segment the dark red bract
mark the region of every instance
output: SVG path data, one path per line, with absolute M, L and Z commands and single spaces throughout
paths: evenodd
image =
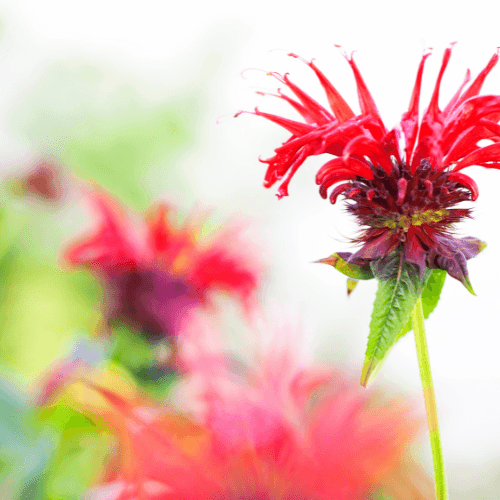
M 476 201 L 479 189 L 473 179 L 461 172 L 464 168 L 475 165 L 499 169 L 500 162 L 500 95 L 478 95 L 486 77 L 498 61 L 498 53 L 494 54 L 488 64 L 468 87 L 470 71 L 456 93 L 442 111 L 438 104 L 441 81 L 451 55 L 451 47 L 445 50 L 442 64 L 428 108 L 419 121 L 419 100 L 424 65 L 429 53 L 422 56 L 408 110 L 403 115 L 399 126 L 391 130 L 387 129 L 352 57 L 346 56 L 355 77 L 361 112 L 356 114 L 315 64 L 302 59 L 316 74 L 326 94 L 330 109 L 324 107 L 291 82 L 287 75 L 271 74 L 295 94 L 297 101 L 279 91 L 276 96 L 288 102 L 303 118 L 303 123 L 255 110 L 255 114 L 277 123 L 293 135 L 276 150 L 273 157 L 262 161 L 268 164 L 264 185 L 269 188 L 279 180 L 278 197 L 287 196 L 290 180 L 303 162 L 311 155 L 329 154 L 335 157 L 322 166 L 315 177 L 320 189 L 320 195 L 334 203 L 341 193 L 348 202 L 348 211 L 355 216 L 362 229 L 361 236 L 354 241 L 363 244 L 362 248 L 349 258 L 351 262 L 361 264 L 384 256 L 399 248 L 403 248 L 406 261 L 415 264 L 423 274 L 426 267 L 443 269 L 470 288 L 465 262 L 484 248 L 484 244 L 473 238 L 457 239 L 450 234 L 455 224 L 465 217 L 470 217 L 470 209 L 453 207 L 463 201 Z M 485 146 L 478 143 L 486 139 L 493 143 Z

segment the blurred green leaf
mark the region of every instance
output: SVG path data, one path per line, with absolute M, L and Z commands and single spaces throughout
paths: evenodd
M 87 273 L 67 273 L 50 264 L 22 259 L 15 259 L 6 267 L 0 261 L 0 278 L 2 285 L 0 292 L 0 362 L 11 369 L 31 378 L 37 377 L 54 359 L 62 355 L 67 342 L 73 337 L 75 331 L 92 331 L 97 320 L 99 307 L 99 287 Z
M 123 366 L 132 374 L 137 384 L 148 391 L 154 396 L 162 399 L 166 397 L 171 387 L 177 379 L 177 376 L 166 367 L 162 366 L 158 361 L 157 356 L 156 345 L 142 337 L 140 333 L 126 327 L 122 326 L 113 328 L 114 337 L 114 341 L 110 359 Z
M 4 375 L 0 375 L 0 454 L 1 460 L 0 485 L 0 497 L 18 500 L 42 500 L 48 463 L 55 449 L 56 439 L 54 434 L 47 428 L 42 428 L 41 423 L 36 421 L 34 407 L 20 388 Z
M 46 481 L 46 496 L 51 499 L 76 500 L 81 499 L 84 492 L 97 478 L 113 446 L 113 438 L 109 433 L 89 419 L 64 404 L 44 411 L 41 416 L 46 425 L 58 430 L 59 436 L 59 445 L 48 470 Z

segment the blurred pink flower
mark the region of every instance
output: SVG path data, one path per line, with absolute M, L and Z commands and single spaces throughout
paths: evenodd
M 120 445 L 99 484 L 87 493 L 85 500 L 204 500 L 208 498 L 224 500 L 258 499 L 281 500 L 364 500 L 381 491 L 399 500 L 423 500 L 432 496 L 432 484 L 411 457 L 409 449 L 420 427 L 420 421 L 405 402 L 397 401 L 383 402 L 377 394 L 359 388 L 355 381 L 349 381 L 340 370 L 301 367 L 296 364 L 291 351 L 274 351 L 262 358 L 258 369 L 236 374 L 224 357 L 211 358 L 214 365 L 210 371 L 200 357 L 198 372 L 191 363 L 198 390 L 194 397 L 203 399 L 203 404 L 190 419 L 178 412 L 140 397 L 113 390 L 113 385 L 103 385 L 94 379 L 83 384 L 100 398 L 72 394 L 72 401 L 78 401 L 82 410 L 111 425 Z M 188 383 L 183 389 L 189 391 L 194 387 Z

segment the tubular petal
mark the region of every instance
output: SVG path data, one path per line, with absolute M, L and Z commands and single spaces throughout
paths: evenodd
M 477 95 L 480 92 L 485 79 L 498 62 L 499 57 L 497 48 L 497 52 L 492 56 L 487 65 L 478 75 L 474 81 L 470 86 L 464 93 L 460 98 L 457 104 L 463 102 L 472 97 Z
M 489 168 L 500 168 L 498 163 L 500 160 L 500 143 L 496 143 L 477 150 L 467 156 L 463 159 L 453 168 L 453 172 L 457 172 L 464 168 L 474 165 L 483 166 Z
M 352 186 L 348 183 L 344 183 L 337 186 L 333 189 L 330 195 L 330 203 L 335 204 L 337 199 L 339 195 L 351 187 Z
M 311 146 L 307 144 L 302 150 L 291 166 L 286 178 L 279 187 L 278 192 L 278 198 L 280 199 L 285 196 L 288 196 L 288 186 L 292 178 L 298 169 L 309 155 L 310 154 Z
M 334 118 L 332 114 L 325 108 L 298 87 L 294 83 L 290 81 L 287 75 L 285 74 L 282 80 L 292 91 L 302 103 L 310 114 L 316 123 L 321 125 L 330 121 Z
M 290 104 L 302 117 L 306 122 L 306 123 L 310 124 L 314 123 L 314 120 L 306 108 L 302 104 L 286 95 L 281 92 L 281 89 L 277 89 L 277 94 L 275 94 L 264 92 L 255 92 L 259 95 L 266 96 L 266 95 L 278 98 L 284 100 Z
M 368 90 L 366 85 L 352 56 L 346 58 L 351 67 L 356 81 L 357 87 L 360 106 L 362 111 L 363 115 L 371 115 L 379 119 L 381 124 L 380 115 L 377 108 L 372 96 Z
M 290 56 L 299 59 L 309 66 L 315 73 L 324 89 L 330 106 L 334 114 L 341 123 L 342 123 L 354 117 L 354 113 L 338 91 L 319 69 L 314 65 L 313 60 L 309 62 L 299 56 L 291 53 Z
M 471 191 L 471 198 L 473 202 L 478 198 L 478 194 L 479 194 L 477 185 L 475 181 L 468 176 L 464 174 L 457 172 L 452 172 L 449 176 L 449 181 L 456 182 L 464 186 Z
M 296 136 L 301 136 L 310 132 L 315 129 L 312 125 L 306 124 L 274 115 L 259 111 L 258 108 L 255 108 L 255 114 L 263 117 L 281 126 L 291 133 Z
M 462 83 L 457 91 L 444 109 L 443 112 L 444 115 L 447 116 L 452 112 L 452 110 L 458 106 L 458 101 L 460 97 L 462 91 L 465 86 L 470 80 L 471 73 L 469 69 L 467 69 L 466 74 Z M 463 99 L 460 99 L 460 102 L 463 102 Z
M 397 183 L 398 185 L 398 191 L 397 204 L 402 205 L 404 201 L 406 195 L 407 185 L 407 180 L 403 178 L 400 178 Z
M 332 174 L 327 176 L 324 178 L 319 191 L 321 196 L 326 200 L 327 194 L 327 189 L 331 186 L 337 182 L 348 180 L 353 180 L 356 176 L 346 168 L 345 170 L 341 171 L 340 170 Z
M 452 47 L 448 47 L 445 51 L 442 63 L 435 86 L 434 90 L 429 107 L 426 114 L 431 113 L 434 115 L 439 112 L 438 104 L 439 96 L 441 81 L 449 61 L 451 54 Z
M 428 197 L 431 198 L 433 193 L 433 185 L 431 181 L 427 179 L 425 180 L 424 181 L 424 185 L 426 186 L 427 192 Z
M 316 183 L 321 184 L 326 176 L 338 170 L 345 170 L 347 169 L 356 175 L 369 179 L 373 179 L 374 174 L 371 168 L 365 163 L 354 158 L 349 158 L 347 163 L 344 162 L 342 158 L 337 158 L 330 161 L 323 165 L 316 175 Z
M 417 135 L 418 130 L 419 104 L 422 78 L 425 62 L 431 53 L 427 52 L 423 56 L 419 66 L 416 79 L 409 106 L 408 111 L 403 114 L 401 124 L 406 140 L 406 146 L 405 151 L 406 161 L 409 165 L 411 158 Z
M 449 61 L 451 54 L 451 46 L 445 50 L 441 67 L 429 106 L 423 118 L 419 133 L 419 143 L 412 158 L 411 167 L 411 173 L 414 174 L 421 161 L 426 159 L 430 162 L 434 169 L 438 171 L 442 169 L 442 136 L 444 125 L 443 117 L 438 105 L 439 96 L 441 81 Z
M 477 144 L 480 140 L 487 139 L 497 142 L 500 141 L 500 125 L 484 119 L 481 119 L 473 126 L 467 129 L 456 138 L 445 157 L 444 162 L 446 164 L 454 163 L 473 152 L 481 148 Z
M 354 138 L 345 148 L 343 154 L 343 159 L 345 163 L 348 163 L 350 156 L 355 155 L 366 156 L 370 158 L 374 164 L 380 165 L 389 176 L 393 169 L 392 163 L 385 153 L 381 148 L 379 143 L 370 137 L 364 135 Z

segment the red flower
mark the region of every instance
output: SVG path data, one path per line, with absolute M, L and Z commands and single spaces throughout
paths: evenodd
M 291 82 L 287 75 L 271 74 L 295 94 L 297 101 L 278 91 L 277 97 L 286 101 L 302 116 L 304 123 L 255 110 L 255 114 L 277 123 L 293 135 L 275 151 L 276 155 L 263 162 L 268 164 L 264 185 L 269 187 L 282 180 L 278 193 L 279 198 L 288 195 L 288 183 L 307 157 L 324 153 L 335 156 L 321 167 L 316 176 L 322 198 L 329 196 L 333 204 L 341 193 L 348 202 L 348 211 L 356 217 L 363 230 L 356 242 L 363 244 L 362 248 L 349 258 L 350 263 L 362 265 L 385 256 L 397 249 L 403 249 L 406 261 L 417 265 L 422 275 L 426 267 L 443 269 L 469 287 L 466 261 L 476 255 L 485 245 L 474 238 L 457 239 L 450 234 L 455 224 L 470 215 L 469 208 L 454 208 L 459 202 L 478 199 L 478 189 L 475 181 L 461 171 L 473 165 L 500 169 L 500 95 L 478 95 L 486 77 L 498 61 L 498 54 L 493 55 L 488 64 L 468 87 L 469 71 L 459 89 L 442 111 L 438 104 L 441 81 L 451 54 L 451 47 L 446 50 L 430 103 L 419 123 L 419 98 L 424 65 L 429 53 L 422 57 L 408 110 L 403 114 L 399 128 L 387 129 L 352 57 L 347 57 L 356 82 L 361 113 L 357 115 L 313 62 L 304 61 L 316 74 L 326 94 L 330 109 L 325 108 Z M 477 144 L 485 138 L 493 143 L 486 146 Z
M 272 500 L 365 500 L 382 491 L 401 500 L 422 500 L 429 497 L 432 488 L 426 476 L 409 457 L 407 450 L 418 428 L 418 423 L 405 404 L 393 402 L 385 403 L 345 379 L 341 371 L 298 369 L 285 354 L 274 351 L 255 372 L 239 377 L 222 365 L 205 380 L 207 390 L 202 391 L 206 407 L 195 414 L 201 423 L 197 424 L 165 408 L 156 407 L 144 400 L 128 398 L 94 382 L 90 385 L 106 402 L 91 410 L 97 399 L 79 399 L 81 406 L 112 425 L 119 441 L 119 447 L 101 484 L 88 493 L 85 500 L 131 500 L 137 498 L 144 500 L 237 500 L 245 498 Z
M 198 305 L 209 305 L 211 291 L 223 291 L 235 296 L 248 308 L 252 306 L 253 294 L 258 282 L 258 274 L 256 266 L 242 258 L 242 252 L 235 248 L 235 236 L 228 231 L 209 241 L 202 241 L 199 236 L 199 228 L 188 225 L 177 229 L 169 220 L 169 216 L 175 215 L 172 209 L 164 205 L 157 206 L 147 218 L 144 235 L 136 229 L 116 203 L 103 193 L 96 191 L 89 193 L 88 198 L 101 220 L 99 228 L 95 233 L 72 245 L 65 253 L 65 259 L 73 265 L 87 268 L 97 273 L 105 283 L 108 301 L 107 316 L 110 321 L 123 321 L 137 328 L 150 338 L 155 339 L 176 335 L 187 311 Z

